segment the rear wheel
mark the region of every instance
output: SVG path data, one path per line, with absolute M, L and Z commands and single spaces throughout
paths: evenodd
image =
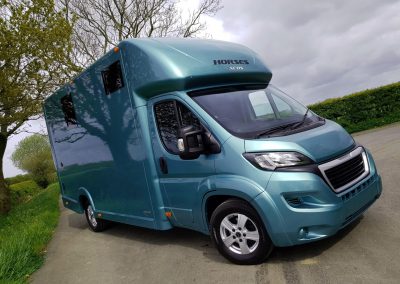
M 211 236 L 220 253 L 229 260 L 238 264 L 257 264 L 265 260 L 270 254 L 273 248 L 273 244 L 269 237 L 263 224 L 256 211 L 247 203 L 241 200 L 234 199 L 230 199 L 218 206 L 213 213 L 210 222 L 210 226 Z
M 108 223 L 107 221 L 102 219 L 96 218 L 95 213 L 93 209 L 92 205 L 88 204 L 85 210 L 85 216 L 90 228 L 95 232 L 99 232 L 103 231 L 108 228 Z

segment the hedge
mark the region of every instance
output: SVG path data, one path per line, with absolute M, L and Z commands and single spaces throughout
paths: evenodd
M 6 183 L 9 185 L 10 185 L 26 181 L 31 180 L 32 180 L 32 176 L 29 174 L 20 174 L 18 175 L 13 177 L 5 178 Z
M 43 189 L 37 185 L 33 180 L 27 180 L 29 181 L 25 181 L 18 183 L 10 185 L 11 198 L 12 206 L 28 201 L 39 192 Z
M 312 111 L 325 118 L 335 121 L 344 127 L 347 131 L 351 133 L 369 129 L 400 121 L 400 82 L 359 92 L 339 98 L 330 99 L 308 106 Z

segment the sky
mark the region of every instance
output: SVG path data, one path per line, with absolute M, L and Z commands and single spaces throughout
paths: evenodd
M 271 83 L 275 85 L 304 104 L 308 104 L 395 82 L 400 81 L 400 1 L 390 0 L 278 0 L 252 0 L 243 1 L 223 0 L 223 8 L 213 17 L 205 17 L 207 28 L 204 34 L 214 39 L 224 40 L 243 44 L 257 52 L 272 71 L 273 75 Z M 9 158 L 20 140 L 30 134 L 23 133 L 10 138 L 3 162 L 5 177 L 13 176 L 22 172 L 13 166 Z M 33 122 L 27 127 L 31 132 L 45 128 L 43 122 Z M 182 0 L 181 5 L 184 10 L 200 2 L 198 0 Z

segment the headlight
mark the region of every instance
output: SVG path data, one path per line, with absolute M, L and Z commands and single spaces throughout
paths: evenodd
M 312 160 L 304 155 L 297 152 L 266 152 L 264 153 L 244 153 L 243 156 L 258 168 L 270 170 L 275 170 L 276 168 L 283 167 L 304 165 L 311 164 Z

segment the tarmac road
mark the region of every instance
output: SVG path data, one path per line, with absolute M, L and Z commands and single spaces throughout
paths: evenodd
M 383 178 L 384 191 L 380 199 L 356 222 L 333 237 L 310 244 L 287 248 L 276 248 L 267 262 L 256 266 L 240 266 L 231 264 L 218 254 L 207 236 L 187 230 L 179 229 L 163 232 L 155 231 L 119 224 L 102 233 L 94 233 L 90 231 L 83 216 L 62 208 L 60 221 L 53 239 L 48 246 L 47 258 L 43 267 L 32 276 L 33 283 L 97 283 L 277 283 L 400 283 L 400 124 L 394 124 L 387 127 L 354 135 L 355 139 L 372 151 L 379 171 Z

